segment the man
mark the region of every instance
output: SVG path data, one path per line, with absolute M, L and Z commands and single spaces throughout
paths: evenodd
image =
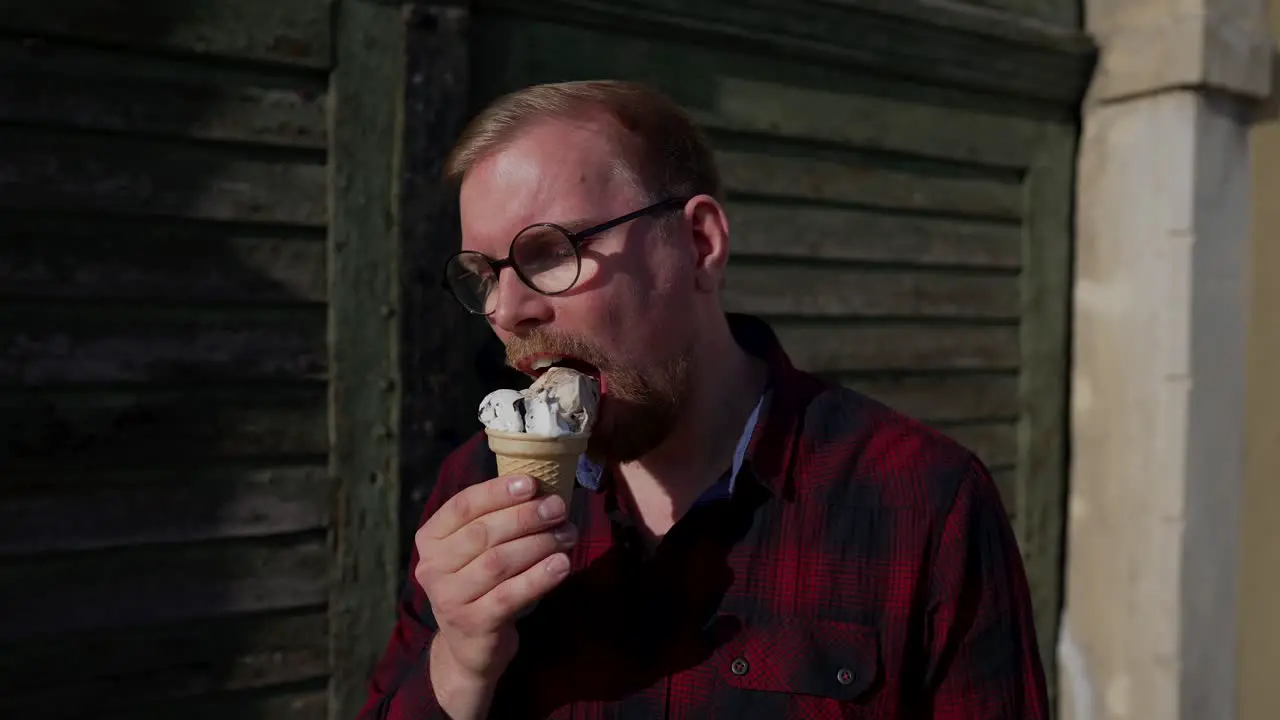
M 1046 718 L 1046 694 L 1024 573 L 1007 518 L 986 468 L 965 448 L 874 401 L 795 370 L 764 322 L 724 312 L 718 299 L 731 244 L 721 184 L 710 150 L 689 119 L 664 96 L 643 87 L 617 81 L 535 86 L 498 100 L 471 122 L 449 161 L 448 175 L 459 184 L 463 249 L 445 269 L 449 286 L 466 309 L 489 320 L 513 366 L 534 376 L 534 359 L 554 358 L 600 376 L 604 400 L 570 507 L 556 497 L 536 498 L 529 478 L 499 478 L 481 432 L 447 458 L 425 512 L 395 630 L 373 679 L 363 718 L 847 718 Z

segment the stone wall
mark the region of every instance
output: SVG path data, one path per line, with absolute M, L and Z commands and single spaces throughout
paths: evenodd
M 1243 479 L 1244 383 L 1250 193 L 1249 128 L 1272 84 L 1273 43 L 1265 25 L 1266 0 L 1086 0 L 1086 25 L 1100 46 L 1099 64 L 1084 110 L 1077 183 L 1077 246 L 1073 332 L 1071 492 L 1068 509 L 1066 604 L 1059 646 L 1061 716 L 1067 720 L 1223 720 L 1236 717 L 1236 648 L 1239 521 Z

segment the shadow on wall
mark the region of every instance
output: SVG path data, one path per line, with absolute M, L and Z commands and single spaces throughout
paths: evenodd
M 104 2 L 0 0 L 0 610 L 0 717 L 273 717 L 323 714 L 328 657 L 325 609 L 330 561 L 325 535 L 330 519 L 326 403 L 326 98 L 331 29 L 326 3 L 240 0 Z
M 528 378 L 505 366 L 502 346 L 483 319 L 466 313 L 440 286 L 440 273 L 446 259 L 460 247 L 456 192 L 442 183 L 443 162 L 470 115 L 488 98 L 473 98 L 468 67 L 466 15 L 456 9 L 419 7 L 409 21 L 406 76 L 404 155 L 405 161 L 402 216 L 404 251 L 401 258 L 404 289 L 402 347 L 403 390 L 401 466 L 402 470 L 400 583 L 404 583 L 414 535 L 445 456 L 481 428 L 475 413 L 481 399 L 494 388 L 527 386 Z

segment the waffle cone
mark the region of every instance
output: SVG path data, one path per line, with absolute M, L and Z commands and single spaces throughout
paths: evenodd
M 539 494 L 558 494 L 569 507 L 576 483 L 576 472 L 579 457 L 587 447 L 588 435 L 580 435 L 551 438 L 534 436 L 521 433 L 509 433 L 491 430 L 486 430 L 489 446 L 496 456 L 499 476 L 516 475 L 527 475 L 535 479 L 539 487 Z

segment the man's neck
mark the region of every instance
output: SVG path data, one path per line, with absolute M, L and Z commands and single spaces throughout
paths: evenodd
M 695 351 L 694 377 L 682 412 L 667 440 L 639 460 L 617 466 L 617 476 L 629 494 L 641 521 L 652 537 L 661 537 L 729 467 L 746 422 L 758 401 L 767 373 L 765 364 L 742 349 L 733 337 L 726 320 L 719 320 L 701 339 Z

